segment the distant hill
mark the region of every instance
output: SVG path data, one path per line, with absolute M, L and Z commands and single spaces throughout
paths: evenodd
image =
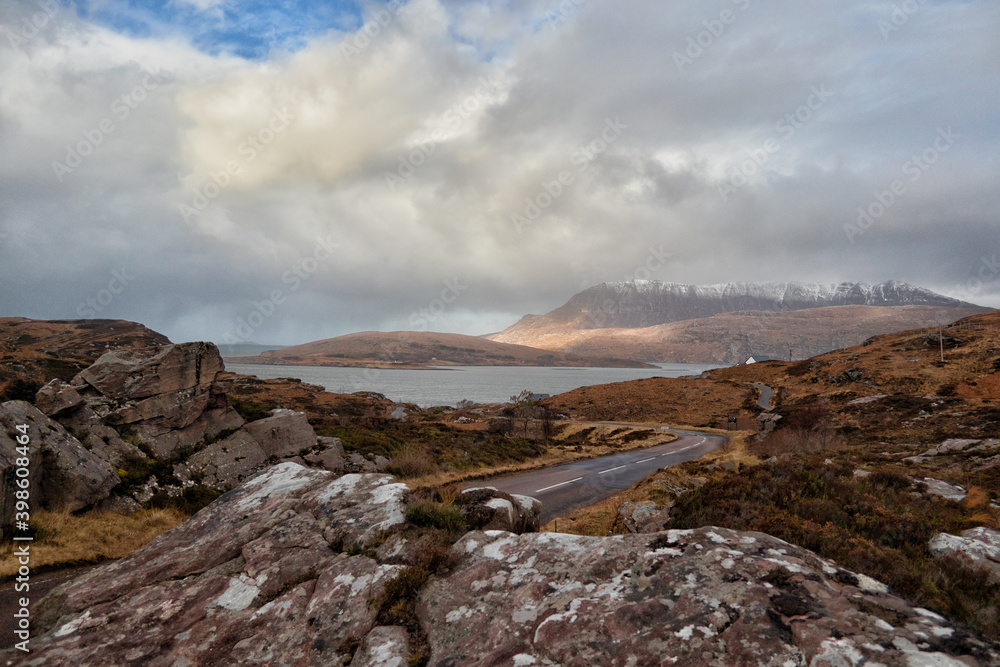
M 875 286 L 858 283 L 826 284 L 779 283 L 731 283 L 706 287 L 654 281 L 639 281 L 630 283 L 607 283 L 582 291 L 560 307 L 544 315 L 529 315 L 501 333 L 487 336 L 490 340 L 583 355 L 619 356 L 646 361 L 731 364 L 743 361 L 752 354 L 788 359 L 789 352 L 799 359 L 859 343 L 871 336 L 950 322 L 991 310 L 893 280 Z
M 0 389 L 17 379 L 39 383 L 44 383 L 56 377 L 68 380 L 90 365 L 106 352 L 113 349 L 146 347 L 171 343 L 167 337 L 140 324 L 128 321 L 99 319 L 71 320 L 34 320 L 26 318 L 0 318 Z
M 579 366 L 602 367 L 646 367 L 647 364 L 620 358 L 591 358 L 490 341 L 480 337 L 455 334 L 424 332 L 362 332 L 266 352 L 256 356 L 229 358 L 230 362 L 284 365 L 417 367 L 455 365 L 508 366 Z
M 246 342 L 248 343 L 224 344 L 216 344 L 222 357 L 227 358 L 258 355 L 270 351 L 283 349 L 288 346 L 257 344 L 259 343 Z

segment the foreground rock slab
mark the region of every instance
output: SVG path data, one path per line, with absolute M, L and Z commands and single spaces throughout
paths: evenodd
M 430 636 L 431 665 L 806 665 L 941 665 L 996 664 L 997 658 L 985 644 L 966 635 L 930 611 L 914 608 L 872 579 L 837 568 L 808 551 L 763 534 L 704 528 L 697 530 L 596 538 L 547 533 L 518 535 L 494 531 L 469 533 L 456 544 L 453 552 L 465 560 L 447 577 L 431 583 L 421 594 L 417 611 Z
M 405 486 L 386 475 L 348 475 L 343 477 L 291 463 L 277 465 L 226 494 L 179 527 L 164 534 L 130 556 L 94 570 L 58 588 L 42 600 L 32 619 L 35 630 L 50 630 L 33 643 L 31 654 L 3 654 L 0 664 L 49 665 L 117 665 L 342 664 L 375 626 L 378 609 L 367 601 L 378 596 L 404 566 L 382 564 L 358 552 L 374 543 L 384 531 L 403 522 Z

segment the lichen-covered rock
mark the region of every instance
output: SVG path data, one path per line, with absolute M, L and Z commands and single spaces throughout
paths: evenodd
M 989 662 L 997 660 L 985 643 L 975 640 L 929 611 L 913 608 L 872 579 L 837 568 L 808 551 L 763 534 L 706 528 L 696 530 L 597 538 L 548 533 L 521 535 L 492 531 L 466 534 L 452 549 L 463 560 L 451 573 L 429 584 L 420 595 L 417 612 L 431 644 L 431 665 L 731 665 L 809 665 L 918 664 L 961 665 L 949 653 Z
M 942 497 L 948 500 L 959 502 L 967 496 L 967 492 L 965 488 L 960 486 L 948 483 L 937 479 L 925 477 L 921 481 L 926 487 L 926 493 Z
M 109 493 L 121 480 L 109 463 L 87 450 L 58 423 L 50 419 L 29 403 L 21 401 L 10 401 L 0 405 L 0 526 L 9 527 L 14 521 L 16 480 L 15 472 L 19 456 L 17 438 L 27 434 L 28 450 L 29 489 L 32 506 L 50 510 L 61 509 L 74 511 L 91 506 L 108 497 Z M 27 433 L 23 434 L 16 429 L 20 425 L 28 425 Z
M 318 450 L 311 454 L 305 455 L 304 460 L 311 465 L 318 466 L 341 475 L 345 472 L 345 459 L 343 445 L 339 438 L 321 436 L 317 438 L 317 446 Z
M 355 475 L 337 479 L 332 473 L 286 463 L 273 467 L 226 494 L 185 523 L 123 559 L 98 568 L 62 586 L 42 600 L 32 619 L 35 628 L 49 631 L 34 641 L 27 665 L 101 665 L 342 664 L 375 625 L 378 607 L 369 603 L 380 596 L 386 584 L 404 569 L 402 565 L 382 564 L 366 556 L 342 553 L 343 544 L 369 546 L 386 530 L 403 522 L 402 498 L 408 488 L 386 475 Z
M 972 569 L 981 569 L 986 571 L 992 581 L 1000 583 L 1000 532 L 984 527 L 979 527 L 962 532 L 961 536 L 957 536 L 946 533 L 941 533 L 932 538 L 929 544 L 929 549 L 935 557 L 940 558 L 947 556 L 957 557 L 963 564 Z
M 499 530 L 517 533 L 534 532 L 539 531 L 539 519 L 541 512 L 541 502 L 536 499 L 525 496 L 514 495 L 499 491 L 493 487 L 479 487 L 464 490 L 455 500 L 469 530 Z
M 673 502 L 665 506 L 657 506 L 653 501 L 642 501 L 640 502 L 625 502 L 619 508 L 619 516 L 623 526 L 631 533 L 652 533 L 662 531 L 670 518 L 670 510 L 673 506 Z
M 268 458 L 258 442 L 242 429 L 224 439 L 210 445 L 191 456 L 185 463 L 175 466 L 175 474 L 182 479 L 193 479 L 210 488 L 221 490 L 229 490 L 251 476 L 265 464 Z
M 351 662 L 351 667 L 406 667 L 409 663 L 409 655 L 410 651 L 408 634 L 405 628 L 398 626 L 381 626 L 372 629 L 365 638 Z
M 222 360 L 215 345 L 208 343 L 186 343 L 149 348 L 125 349 L 108 352 L 73 379 L 72 386 L 105 424 L 136 438 L 149 447 L 157 458 L 167 460 L 179 450 L 194 449 L 203 439 L 214 437 L 225 431 L 240 427 L 245 421 L 229 406 L 223 387 L 215 381 L 223 367 Z
M 317 436 L 308 421 L 305 413 L 282 409 L 272 410 L 269 417 L 245 424 L 243 428 L 260 446 L 266 457 L 282 458 L 295 456 L 306 450 L 311 450 L 317 446 Z

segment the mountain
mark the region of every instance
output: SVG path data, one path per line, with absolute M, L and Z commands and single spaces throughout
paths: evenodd
M 587 357 L 570 354 L 555 354 L 547 350 L 490 341 L 482 337 L 430 332 L 362 332 L 266 352 L 257 356 L 229 358 L 229 362 L 283 365 L 419 367 L 454 365 L 521 366 L 647 367 L 644 363 L 624 359 Z
M 789 351 L 798 359 L 862 342 L 870 336 L 941 324 L 990 310 L 894 280 L 879 284 L 733 283 L 699 286 L 651 281 L 626 283 L 604 283 L 577 294 L 564 305 L 544 315 L 529 315 L 502 332 L 486 337 L 491 340 L 584 355 L 612 355 L 647 361 L 732 364 L 744 361 L 749 355 L 762 355 L 788 359 Z

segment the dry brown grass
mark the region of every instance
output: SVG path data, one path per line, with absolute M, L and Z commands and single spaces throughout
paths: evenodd
M 128 516 L 110 513 L 75 516 L 67 512 L 40 511 L 32 514 L 32 524 L 37 530 L 35 541 L 31 545 L 31 570 L 63 566 L 89 564 L 123 557 L 133 552 L 159 535 L 181 524 L 190 517 L 175 510 L 147 510 Z M 13 542 L 1 546 L 0 577 L 9 577 L 17 572 L 18 562 L 12 558 Z

